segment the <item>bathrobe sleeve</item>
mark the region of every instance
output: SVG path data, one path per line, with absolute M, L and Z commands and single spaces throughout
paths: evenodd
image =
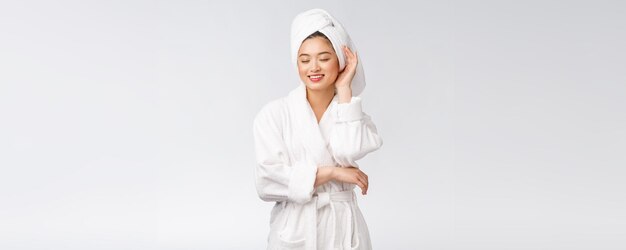
M 332 150 L 333 156 L 339 165 L 344 166 L 351 166 L 358 167 L 356 161 L 362 158 L 369 153 L 374 151 L 382 146 L 382 140 L 378 133 L 375 125 L 371 120 L 370 116 L 362 112 L 361 97 L 353 97 L 349 103 L 337 104 L 336 113 L 336 123 L 330 135 L 329 143 Z
M 278 107 L 270 105 L 260 111 L 255 119 L 253 127 L 257 164 L 255 170 L 255 181 L 257 192 L 260 198 L 265 201 L 288 201 L 298 203 L 305 203 L 311 200 L 317 171 L 317 166 L 306 162 L 295 162 L 292 164 L 289 158 L 289 153 L 285 142 L 283 138 L 283 130 L 281 121 L 285 118 L 282 116 Z

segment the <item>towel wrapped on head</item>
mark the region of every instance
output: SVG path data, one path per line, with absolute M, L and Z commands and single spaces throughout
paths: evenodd
M 297 15 L 294 19 L 291 26 L 291 52 L 292 62 L 297 70 L 297 54 L 302 43 L 308 36 L 318 31 L 325 35 L 331 42 L 339 61 L 340 71 L 345 68 L 346 61 L 342 46 L 345 45 L 353 52 L 357 51 L 349 35 L 341 23 L 340 23 L 326 11 L 322 9 L 311 9 Z M 355 74 L 351 84 L 352 95 L 357 96 L 361 94 L 365 87 L 365 79 L 361 59 L 357 53 L 358 62 Z

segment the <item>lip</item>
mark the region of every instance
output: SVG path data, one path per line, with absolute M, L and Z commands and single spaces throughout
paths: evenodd
M 317 82 L 321 81 L 324 77 L 324 74 L 313 74 L 315 75 L 310 75 L 308 76 L 311 82 Z M 322 76 L 318 78 L 310 78 L 313 76 Z

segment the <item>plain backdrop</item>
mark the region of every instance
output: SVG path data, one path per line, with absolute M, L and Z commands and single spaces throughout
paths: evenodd
M 385 145 L 359 162 L 371 181 L 368 196 L 358 196 L 375 249 L 564 249 L 626 249 L 626 4 L 622 1 L 134 1 L 75 1 L 1 1 L 0 6 L 0 249 L 265 249 L 271 204 L 259 200 L 253 183 L 254 158 L 252 120 L 263 104 L 287 94 L 300 81 L 290 60 L 289 35 L 291 21 L 298 13 L 311 8 L 325 8 L 345 25 L 356 45 L 364 67 L 368 85 L 363 95 L 364 111 L 373 117 Z

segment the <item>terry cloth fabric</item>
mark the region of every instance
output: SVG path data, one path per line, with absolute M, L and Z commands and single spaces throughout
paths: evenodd
M 268 250 L 289 249 L 299 249 L 314 250 L 318 249 L 371 250 L 369 232 L 353 192 L 356 184 L 333 181 L 314 187 L 318 167 L 359 167 L 357 161 L 381 147 L 382 141 L 372 120 L 362 109 L 361 97 L 352 97 L 349 103 L 339 103 L 337 96 L 332 100 L 323 117 L 317 122 L 315 115 L 306 98 L 306 87 L 302 83 L 285 97 L 272 101 L 264 106 L 254 120 L 254 133 L 257 164 L 255 171 L 255 179 L 257 191 L 262 200 L 275 203 L 270 220 L 270 233 L 268 237 Z

